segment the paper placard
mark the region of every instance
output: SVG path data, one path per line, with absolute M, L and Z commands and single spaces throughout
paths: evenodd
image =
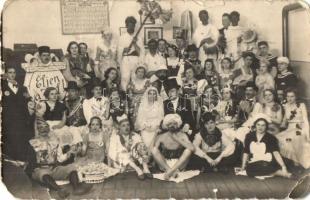
M 109 26 L 109 16 L 108 1 L 104 0 L 61 0 L 61 8 L 62 28 L 63 34 L 80 34 L 99 33 L 104 27 Z

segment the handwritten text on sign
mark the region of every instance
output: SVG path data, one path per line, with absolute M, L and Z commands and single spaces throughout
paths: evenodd
M 109 18 L 108 1 L 104 0 L 61 0 L 62 27 L 63 34 L 69 34 L 92 33 L 100 33 L 103 27 L 109 26 Z

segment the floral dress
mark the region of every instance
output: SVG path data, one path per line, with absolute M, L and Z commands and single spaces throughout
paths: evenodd
M 283 156 L 292 160 L 297 164 L 301 165 L 305 168 L 310 168 L 310 154 L 309 152 L 310 144 L 307 138 L 309 135 L 309 126 L 308 119 L 306 114 L 307 112 L 305 104 L 301 103 L 292 105 L 286 104 L 284 106 L 285 113 L 285 117 L 287 121 L 287 129 L 276 135 L 277 139 L 279 140 L 280 152 Z

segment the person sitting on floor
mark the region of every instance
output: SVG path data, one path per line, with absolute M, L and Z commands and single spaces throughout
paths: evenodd
M 119 129 L 118 133 L 114 132 L 111 136 L 108 151 L 108 162 L 109 166 L 112 166 L 116 168 L 120 168 L 123 172 L 129 166 L 135 170 L 137 174 L 138 180 L 143 180 L 146 178 L 154 178 L 150 172 L 147 164 L 149 161 L 149 157 L 148 150 L 146 146 L 142 141 L 141 136 L 131 131 L 130 124 L 128 117 L 125 114 L 117 118 Z M 143 169 L 139 168 L 142 164 Z
M 291 177 L 291 173 L 288 172 L 285 164 L 279 152 L 278 140 L 274 136 L 267 132 L 267 130 L 269 123 L 265 118 L 259 118 L 254 122 L 253 131 L 246 135 L 244 149 L 242 164 L 241 170 L 246 170 L 247 175 L 252 177 L 257 176 L 282 176 L 287 178 Z
M 179 171 L 183 170 L 186 166 L 190 157 L 190 156 L 195 149 L 193 145 L 189 140 L 187 135 L 183 132 L 181 130 L 182 121 L 180 116 L 177 114 L 169 114 L 164 117 L 162 127 L 166 132 L 158 136 L 156 140 L 155 145 L 152 151 L 152 154 L 156 162 L 159 166 L 161 170 L 165 171 L 164 177 L 167 181 L 171 177 L 176 177 Z M 167 159 L 179 159 L 171 168 L 167 163 Z
M 233 153 L 234 153 L 235 148 L 234 144 L 226 135 L 221 133 L 220 128 L 219 130 L 216 126 L 215 120 L 216 116 L 209 112 L 202 116 L 200 128 L 200 132 L 196 134 L 193 143 L 195 147 L 195 155 L 192 155 L 188 165 L 188 169 L 196 169 L 209 171 L 210 170 L 215 170 L 220 169 L 226 171 L 228 167 L 232 167 L 236 159 Z
M 35 158 L 33 162 L 29 166 L 32 170 L 32 178 L 46 185 L 50 188 L 57 191 L 59 196 L 62 198 L 69 196 L 69 192 L 58 185 L 55 180 L 69 179 L 70 183 L 73 187 L 73 194 L 77 195 L 81 195 L 86 193 L 90 191 L 91 187 L 90 185 L 86 185 L 82 183 L 79 183 L 79 180 L 76 166 L 73 162 L 77 152 L 76 148 L 72 148 L 68 145 L 62 146 L 59 139 L 50 129 L 48 123 L 41 118 L 37 118 L 36 123 L 38 132 L 38 136 L 31 140 L 30 139 L 30 143 L 33 148 L 35 152 Z

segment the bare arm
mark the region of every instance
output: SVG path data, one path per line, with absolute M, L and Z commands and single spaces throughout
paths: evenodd
M 194 146 L 189 140 L 186 134 L 182 133 L 177 134 L 179 135 L 172 135 L 173 139 L 174 139 L 180 144 L 186 148 L 193 152 L 195 151 L 195 147 Z

